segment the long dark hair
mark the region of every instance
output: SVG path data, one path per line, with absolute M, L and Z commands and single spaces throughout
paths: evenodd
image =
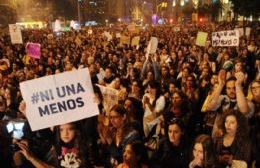
M 155 99 L 152 105 L 155 106 L 157 100 L 162 94 L 161 86 L 159 82 L 152 80 L 154 81 L 150 81 L 147 86 L 150 86 L 150 88 L 156 89 L 156 94 Z
M 136 160 L 137 162 L 137 166 L 139 166 L 135 168 L 142 168 L 143 163 L 144 164 L 147 165 L 148 163 L 148 154 L 146 149 L 144 145 L 141 141 L 134 141 L 134 142 L 127 144 L 131 146 L 131 148 L 135 155 L 137 160 Z
M 54 145 L 57 157 L 58 156 L 60 156 L 62 151 L 61 150 L 64 146 L 69 148 L 73 148 L 73 147 L 77 148 L 79 152 L 78 154 L 78 158 L 79 158 L 81 162 L 81 166 L 79 167 L 84 167 L 89 164 L 87 161 L 86 156 L 87 158 L 87 151 L 84 144 L 83 143 L 81 135 L 80 130 L 79 124 L 75 122 L 71 122 L 73 123 L 67 123 L 73 126 L 73 128 L 76 132 L 76 134 L 72 141 L 73 142 L 68 143 L 68 144 L 63 142 L 60 137 L 60 127 L 61 125 L 55 127 L 54 129 L 56 136 L 56 144 Z
M 243 141 L 244 141 L 244 139 L 248 137 L 249 133 L 249 129 L 247 120 L 245 116 L 240 112 L 236 110 L 230 110 L 228 111 L 227 111 L 223 118 L 222 124 L 221 126 L 224 134 L 226 134 L 225 121 L 228 116 L 234 116 L 236 118 L 237 124 L 237 128 L 235 138 L 238 142 Z
M 199 135 L 195 140 L 194 145 L 195 147 L 195 144 L 200 143 L 198 144 L 202 144 L 203 152 L 203 162 L 202 167 L 205 168 L 210 168 L 214 167 L 214 166 L 216 163 L 216 157 L 214 148 L 213 143 L 213 142 L 210 136 L 205 134 L 203 134 Z

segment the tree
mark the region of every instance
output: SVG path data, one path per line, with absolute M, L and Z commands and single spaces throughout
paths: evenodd
M 243 16 L 248 17 L 252 15 L 254 17 L 259 17 L 260 11 L 259 13 L 260 9 L 260 4 L 259 0 L 230 0 L 233 6 L 232 7 L 233 10 L 235 14 L 235 18 L 237 21 L 238 15 L 239 15 Z
M 5 26 L 9 24 L 14 23 L 17 21 L 17 14 L 15 10 L 9 6 L 7 5 L 0 5 L 0 25 L 1 23 L 4 27 Z
M 217 19 L 219 15 L 219 14 L 222 10 L 223 9 L 223 5 L 221 1 L 220 0 L 216 0 L 216 1 L 210 4 L 210 10 L 212 18 L 212 21 L 217 21 Z

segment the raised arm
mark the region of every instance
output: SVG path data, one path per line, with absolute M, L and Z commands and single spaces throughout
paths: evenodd
M 236 79 L 237 79 L 235 84 L 236 86 L 236 94 L 237 104 L 240 112 L 244 114 L 248 114 L 249 110 L 248 101 L 244 94 L 242 84 L 244 80 L 245 76 L 242 72 L 239 72 L 235 74 Z
M 218 84 L 217 88 L 213 91 L 212 95 L 208 101 L 207 108 L 207 110 L 210 110 L 215 111 L 220 105 L 221 99 L 220 101 L 221 97 L 220 96 L 223 89 L 225 85 L 226 76 L 226 72 L 223 70 L 222 69 L 219 73 L 218 78 Z

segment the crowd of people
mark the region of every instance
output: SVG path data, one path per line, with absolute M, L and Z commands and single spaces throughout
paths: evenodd
M 72 30 L 68 32 L 55 33 L 50 29 L 22 30 L 23 44 L 12 44 L 9 34 L 1 35 L 0 42 L 0 116 L 1 121 L 0 142 L 0 167 L 38 168 L 61 167 L 70 168 L 102 166 L 106 168 L 224 168 L 260 167 L 260 44 L 259 25 L 255 24 L 249 25 L 251 32 L 249 36 L 241 36 L 239 46 L 221 47 L 211 46 L 211 33 L 216 31 L 233 30 L 237 25 L 233 23 L 206 23 L 202 25 L 193 24 L 179 25 L 181 31 L 174 31 L 174 26 L 158 26 L 141 28 L 139 32 L 131 32 L 127 30 L 127 26 L 101 27 L 83 28 L 78 31 Z M 23 81 L 75 70 L 89 67 L 90 74 L 100 113 L 99 115 L 79 121 L 32 132 L 29 123 L 26 118 L 26 104 L 23 99 L 18 84 Z M 105 108 L 103 96 L 97 84 L 118 90 L 118 103 L 111 108 Z M 6 130 L 9 121 L 24 120 L 23 135 L 19 140 Z M 41 43 L 41 59 L 35 59 L 27 55 L 25 47 L 26 42 Z M 140 42 L 138 46 L 120 43 L 120 38 L 116 33 L 131 37 L 140 36 Z M 208 41 L 204 47 L 196 46 L 195 42 L 198 31 L 209 32 Z M 158 41 L 158 47 L 156 53 L 147 55 L 147 46 L 151 37 L 156 37 Z M 112 37 L 109 41 L 104 34 L 105 31 L 110 33 Z M 89 33 L 90 28 L 93 33 Z

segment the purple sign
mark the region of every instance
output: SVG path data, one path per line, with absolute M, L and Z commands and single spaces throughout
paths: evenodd
M 27 43 L 26 48 L 27 53 L 30 57 L 38 59 L 40 59 L 41 54 L 40 49 L 41 45 L 38 43 Z
M 155 25 L 157 21 L 157 16 L 158 15 L 154 14 L 152 16 L 152 23 Z

